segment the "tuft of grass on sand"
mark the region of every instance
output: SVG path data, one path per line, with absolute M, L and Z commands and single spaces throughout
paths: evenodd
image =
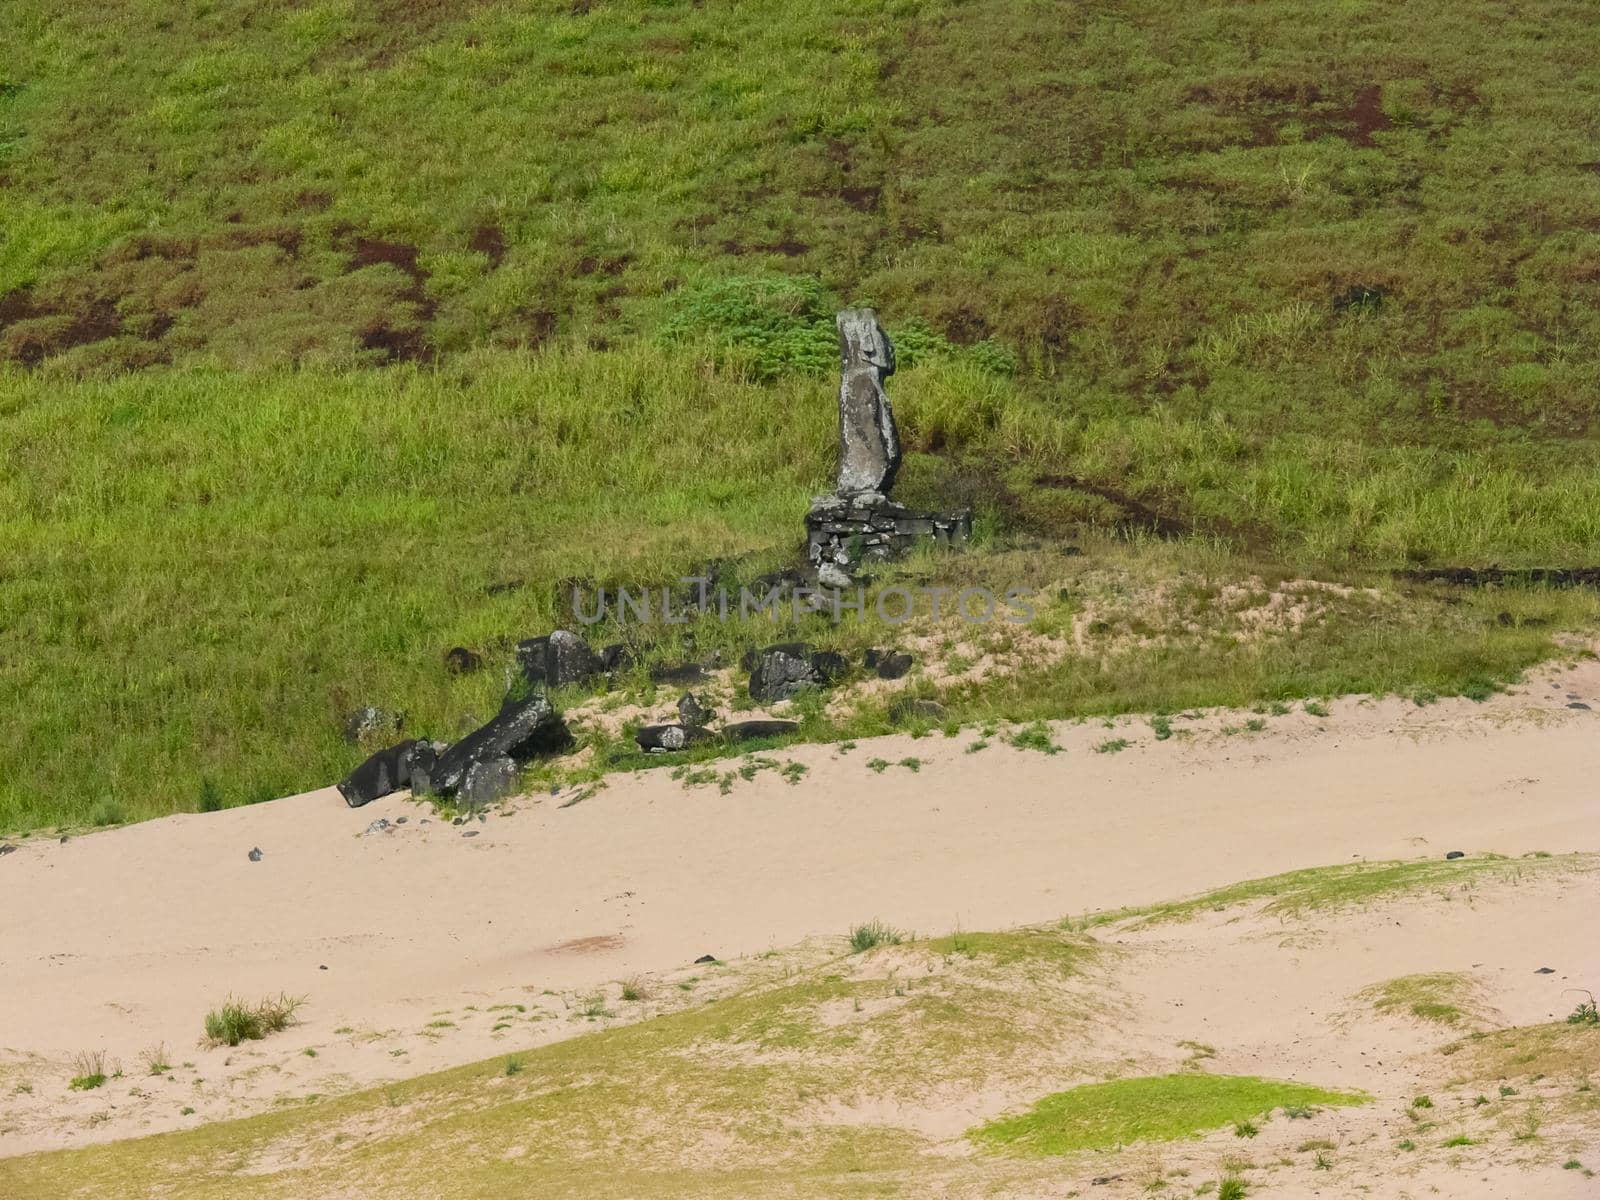
M 1477 989 L 1469 975 L 1456 972 L 1437 972 L 1410 975 L 1388 980 L 1365 990 L 1361 995 L 1378 1012 L 1386 1014 L 1400 1012 L 1424 1022 L 1448 1026 L 1460 1025 L 1474 1015 Z
M 851 928 L 848 940 L 851 952 L 861 953 L 881 945 L 899 945 L 903 940 L 904 934 L 879 920 L 874 919 Z
M 103 1086 L 107 1079 L 105 1051 L 95 1050 L 81 1052 L 74 1056 L 72 1063 L 72 1076 L 69 1082 L 69 1089 L 79 1091 L 92 1090 Z
M 1189 1072 L 1174 1075 L 1139 1077 L 1081 1086 L 1047 1096 L 1022 1115 L 992 1121 L 968 1133 L 977 1144 L 1015 1154 L 1060 1155 L 1084 1150 L 1107 1149 L 1138 1141 L 1167 1141 L 1192 1137 L 1212 1129 L 1241 1124 L 1286 1105 L 1352 1105 L 1366 1103 L 1370 1098 L 1361 1093 L 1335 1091 L 1307 1085 L 1243 1076 L 1225 1076 Z
M 303 1005 L 304 997 L 291 997 L 285 993 L 275 997 L 268 997 L 252 1005 L 231 997 L 217 1008 L 207 1013 L 204 1021 L 205 1041 L 212 1046 L 236 1046 L 247 1040 L 260 1040 L 293 1024 L 297 1009 Z
M 1095 923 L 1134 918 L 1153 923 L 1187 920 L 1206 913 L 1257 903 L 1267 915 L 1291 916 L 1310 911 L 1323 911 L 1379 902 L 1387 898 L 1429 890 L 1446 900 L 1468 893 L 1482 883 L 1520 884 L 1600 871 L 1600 855 L 1578 853 L 1563 855 L 1536 854 L 1515 858 L 1484 854 L 1455 860 L 1436 859 L 1348 864 L 1300 870 L 1237 884 L 1182 901 L 1095 915 Z

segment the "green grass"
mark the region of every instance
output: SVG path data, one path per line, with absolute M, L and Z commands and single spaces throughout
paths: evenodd
M 980 533 L 1126 538 L 1151 527 L 1280 568 L 1355 578 L 1415 563 L 1583 564 L 1600 540 L 1600 212 L 1586 13 L 1568 0 L 1364 7 L 1141 0 L 1068 12 L 1023 0 L 773 0 L 767 3 L 258 5 L 13 1 L 0 51 L 0 723 L 0 830 L 103 823 L 252 802 L 336 780 L 362 756 L 337 736 L 346 713 L 364 703 L 405 711 L 408 732 L 448 736 L 496 703 L 496 670 L 450 678 L 440 658 L 454 644 L 497 656 L 556 622 L 552 584 L 568 577 L 667 582 L 713 558 L 751 554 L 750 574 L 783 561 L 833 458 L 831 310 L 857 300 L 878 304 L 906 365 L 891 387 L 908 455 L 900 489 L 910 503 L 977 504 Z M 1420 616 L 1350 623 L 1265 650 L 1233 642 L 955 690 L 955 711 L 1020 720 L 1379 691 L 1486 697 L 1551 648 L 1553 632 L 1596 627 L 1594 599 L 1507 592 L 1453 606 L 1426 590 L 1408 598 Z
M 1383 982 L 1362 993 L 1379 1013 L 1402 1013 L 1424 1022 L 1449 1026 L 1459 1025 L 1468 1020 L 1476 1010 L 1476 989 L 1470 977 L 1462 973 L 1437 972 L 1405 976 Z
M 231 998 L 207 1014 L 204 1021 L 205 1040 L 212 1046 L 238 1046 L 242 1041 L 262 1039 L 272 1033 L 279 1032 L 295 1022 L 295 1013 L 304 1001 L 284 994 L 275 998 L 269 997 L 253 1005 Z
M 1359 1093 L 1332 1091 L 1308 1085 L 1243 1076 L 1220 1076 L 1193 1072 L 1175 1075 L 1142 1077 L 1079 1086 L 1041 1099 L 1027 1114 L 988 1123 L 969 1134 L 978 1144 L 1015 1153 L 1035 1155 L 1060 1155 L 1086 1150 L 1106 1150 L 1141 1141 L 1168 1141 L 1192 1137 L 1217 1128 L 1247 1122 L 1283 1106 L 1295 1104 L 1346 1105 L 1365 1103 L 1369 1098 Z
M 849 934 L 848 943 L 852 952 L 861 953 L 881 945 L 897 945 L 905 938 L 901 932 L 876 919 L 854 926 Z
M 871 975 L 872 961 L 842 958 L 804 964 L 776 961 L 732 994 L 683 999 L 684 1008 L 632 1024 L 571 1026 L 574 1037 L 389 1085 L 271 1110 L 253 1117 L 69 1152 L 0 1159 L 0 1194 L 29 1199 L 69 1195 L 208 1200 L 333 1193 L 381 1177 L 391 1195 L 457 1198 L 551 1193 L 579 1198 L 626 1195 L 726 1200 L 754 1194 L 860 1198 L 862 1173 L 900 1178 L 907 1194 L 938 1194 L 950 1164 L 933 1142 L 906 1128 L 840 1125 L 821 1111 L 875 1097 L 911 1107 L 933 1090 L 979 1097 L 1035 1077 L 1040 1069 L 1069 1070 L 1102 1008 L 1092 977 L 989 955 L 943 957 L 923 942 L 906 941 L 889 975 Z M 372 1129 L 353 1156 L 336 1136 L 356 1126 Z M 706 1158 L 705 1138 L 723 1140 L 730 1153 Z M 1029 941 L 1033 931 L 971 936 Z M 1081 938 L 1079 963 L 1090 963 L 1095 947 Z M 1059 930 L 1036 934 L 1051 945 L 1069 940 Z M 314 1162 L 289 1152 L 314 1147 Z M 474 1152 L 459 1154 L 465 1136 Z
M 1430 892 L 1445 900 L 1459 899 L 1480 885 L 1532 883 L 1597 870 L 1597 857 L 1586 854 L 1555 855 L 1537 854 L 1516 859 L 1487 854 L 1454 860 L 1435 859 L 1351 864 L 1306 869 L 1239 883 L 1178 902 L 1097 915 L 1096 923 L 1132 917 L 1154 923 L 1189 920 L 1208 912 L 1220 912 L 1246 905 L 1259 905 L 1263 914 L 1286 917 L 1371 904 L 1403 895 Z M 1442 974 L 1404 977 L 1374 991 L 1379 1005 L 1436 1004 L 1448 993 L 1461 991 L 1461 977 Z

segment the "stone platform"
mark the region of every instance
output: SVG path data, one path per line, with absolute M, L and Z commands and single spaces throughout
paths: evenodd
M 898 558 L 924 542 L 948 548 L 968 541 L 972 530 L 972 510 L 941 513 L 922 512 L 906 508 L 877 491 L 816 497 L 807 515 L 808 559 L 823 586 L 838 587 L 847 586 L 855 569 L 868 562 L 883 562 Z

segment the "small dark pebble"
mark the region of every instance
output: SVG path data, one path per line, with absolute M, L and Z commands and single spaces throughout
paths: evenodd
M 263 854 L 260 848 L 252 848 L 248 853 L 247 858 L 252 862 L 258 862 L 262 860 Z
M 0 844 L 0 857 L 14 852 L 17 848 L 15 845 L 7 843 L 8 844 Z
M 1573 701 L 1575 702 L 1569 702 L 1566 706 L 1568 709 L 1590 711 L 1590 705 L 1582 702 Z
M 468 830 L 461 835 L 465 838 L 470 838 L 478 836 L 481 831 L 475 830 Z
M 714 963 L 718 961 L 714 955 L 709 954 L 705 954 L 694 960 L 695 964 L 703 964 Z
M 465 817 L 458 816 L 453 818 L 451 823 L 455 826 L 459 826 L 465 823 Z
M 325 971 L 329 969 L 324 963 L 323 965 L 319 965 L 319 970 Z
M 555 785 L 550 788 L 549 795 L 554 796 L 559 795 L 562 789 L 560 785 Z
M 396 817 L 394 824 L 399 825 L 407 823 L 408 817 L 404 816 Z
M 485 823 L 487 820 L 487 815 L 483 813 L 479 813 L 477 818 L 480 823 Z
M 1555 973 L 1553 968 L 1545 967 L 1537 968 L 1534 973 L 1543 975 Z
M 1448 860 L 1454 860 L 1465 857 L 1464 852 L 1457 850 L 1448 852 L 1444 857 Z

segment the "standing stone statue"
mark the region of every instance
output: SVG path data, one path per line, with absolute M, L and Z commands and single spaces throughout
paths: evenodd
M 836 491 L 841 497 L 861 493 L 887 493 L 892 485 L 902 457 L 893 413 L 882 383 L 895 371 L 894 348 L 872 309 L 853 309 L 837 314 L 841 363 L 841 379 L 839 409 L 840 445 Z
M 871 309 L 855 309 L 837 314 L 841 363 L 837 488 L 833 495 L 815 497 L 807 517 L 808 559 L 823 588 L 849 588 L 865 563 L 892 561 L 924 542 L 947 548 L 968 540 L 973 519 L 970 509 L 953 512 L 923 512 L 910 510 L 887 497 L 903 457 L 884 382 L 896 369 L 894 349 Z

